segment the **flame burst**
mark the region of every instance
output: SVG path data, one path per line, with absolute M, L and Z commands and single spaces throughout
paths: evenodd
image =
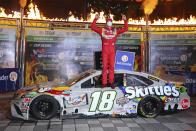
M 38 9 L 37 5 L 35 5 L 31 2 L 28 7 L 29 8 L 29 12 L 26 13 L 28 14 L 26 18 L 31 19 L 42 19 L 40 13 L 39 9 Z
M 144 0 L 143 4 L 142 2 L 142 7 L 144 8 L 144 12 L 146 15 L 150 15 L 156 7 L 158 3 L 158 0 Z
M 61 21 L 80 22 L 92 22 L 94 18 L 97 13 L 92 10 L 91 9 L 91 13 L 87 16 L 87 21 L 86 21 L 83 19 L 79 19 L 74 16 L 71 11 L 69 14 L 70 15 L 68 19 L 62 19 L 56 18 L 50 19 L 43 16 L 40 12 L 36 4 L 34 4 L 31 2 L 28 6 L 28 10 L 27 15 L 24 15 L 24 19 L 44 20 L 49 21 Z M 149 25 L 195 25 L 196 23 L 196 17 L 191 15 L 189 19 L 182 19 L 178 20 L 177 18 L 173 18 L 161 20 L 154 20 L 153 22 L 149 22 Z M 142 5 L 143 5 L 145 13 L 146 14 L 151 14 L 158 2 L 158 0 L 145 0 Z M 11 14 L 6 14 L 4 8 L 0 8 L 0 18 L 20 18 L 20 12 L 13 11 Z M 128 22 L 129 24 L 138 25 L 145 25 L 146 23 L 145 19 L 143 18 L 138 19 L 140 20 L 135 20 L 131 18 L 129 18 Z M 105 23 L 104 11 L 103 13 L 103 11 L 98 14 L 100 14 L 100 18 L 98 21 L 98 23 Z M 121 24 L 124 22 L 122 21 L 113 21 L 113 23 L 117 24 Z M 113 16 L 111 13 L 110 16 L 113 20 Z

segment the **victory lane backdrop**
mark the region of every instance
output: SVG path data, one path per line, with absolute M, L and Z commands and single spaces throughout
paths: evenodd
M 59 31 L 39 30 L 27 30 L 26 57 L 26 67 L 25 71 L 26 71 L 25 81 L 26 85 L 34 84 L 45 81 L 54 81 L 58 80 L 63 81 L 73 78 L 76 75 L 86 70 L 93 68 L 93 52 L 100 49 L 99 44 L 97 44 L 98 39 L 94 36 L 92 37 L 93 34 L 87 34 L 90 32 L 72 31 Z
M 195 78 L 196 66 L 196 40 L 195 42 L 196 37 L 196 33 L 177 33 L 173 34 L 151 34 L 150 47 L 150 53 L 151 51 L 150 58 L 150 69 L 151 73 L 159 77 L 164 78 L 168 78 L 168 75 L 177 75 L 180 77 L 176 77 L 175 77 L 178 82 L 181 76 L 185 78 L 186 85 L 188 86 L 188 93 L 195 94 L 196 94 L 196 92 L 194 88 L 196 87 L 196 83 L 194 82 Z
M 52 30 L 47 30 L 27 29 L 26 44 L 25 70 L 25 85 L 30 85 L 46 81 L 54 81 L 56 80 L 65 81 L 72 78 L 78 74 L 87 70 L 94 68 L 94 53 L 102 50 L 101 39 L 97 33 L 88 31 L 64 31 L 60 30 L 56 31 Z M 136 43 L 138 47 L 141 45 L 141 36 L 139 33 L 131 34 L 124 33 L 119 36 L 116 43 L 116 48 L 119 49 L 129 51 Z M 141 48 L 137 47 L 137 55 L 141 58 Z

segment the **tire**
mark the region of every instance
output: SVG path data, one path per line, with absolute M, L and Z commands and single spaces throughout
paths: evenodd
M 51 97 L 53 96 L 47 95 L 43 95 L 39 96 L 33 100 L 30 106 L 30 109 L 31 113 L 33 116 L 34 117 L 41 120 L 47 120 L 53 118 L 55 115 L 56 117 L 57 112 L 59 108 L 59 105 L 55 98 Z
M 153 118 L 160 114 L 163 108 L 163 103 L 161 99 L 155 95 L 151 95 L 153 96 L 149 96 L 145 97 L 140 101 L 138 109 L 139 114 L 147 118 Z

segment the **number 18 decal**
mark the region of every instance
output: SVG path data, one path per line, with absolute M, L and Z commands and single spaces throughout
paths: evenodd
M 112 109 L 114 102 L 114 101 L 116 97 L 116 91 L 105 91 L 103 92 L 99 91 L 95 91 L 97 92 L 93 92 L 91 95 L 92 101 L 90 107 L 89 112 L 94 112 L 98 109 L 100 111 L 110 111 Z

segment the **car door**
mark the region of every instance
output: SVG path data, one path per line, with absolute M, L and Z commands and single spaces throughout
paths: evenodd
M 102 79 L 101 74 L 95 75 L 82 82 L 81 83 L 81 91 L 85 93 L 87 93 L 88 103 L 88 107 L 87 105 L 84 109 L 83 107 L 83 113 L 86 113 L 87 115 L 100 114 L 112 114 L 117 112 L 118 113 L 122 113 L 126 114 L 126 113 L 130 112 L 130 105 L 128 105 L 128 101 L 123 93 L 123 92 L 120 87 L 124 86 L 123 85 L 123 75 L 125 74 L 119 73 L 114 75 L 115 78 L 114 85 L 117 88 L 113 89 L 110 87 L 101 88 L 102 84 Z

